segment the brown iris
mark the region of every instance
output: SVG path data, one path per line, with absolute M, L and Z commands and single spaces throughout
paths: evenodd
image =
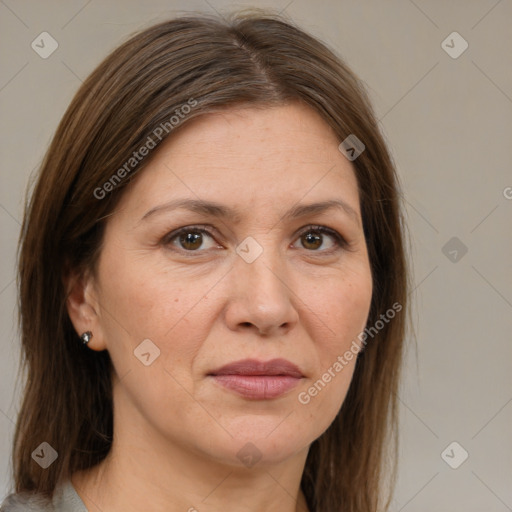
M 316 249 L 321 246 L 322 240 L 321 235 L 317 234 L 312 234 L 315 232 L 309 231 L 308 233 L 304 234 L 301 238 L 306 248 L 315 249 Z
M 202 241 L 202 233 L 195 231 L 190 231 L 179 236 L 180 242 L 184 248 L 190 250 L 194 250 L 200 248 Z

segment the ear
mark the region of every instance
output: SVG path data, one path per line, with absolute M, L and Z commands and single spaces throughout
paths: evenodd
M 69 317 L 79 337 L 84 332 L 88 331 L 92 332 L 92 337 L 86 347 L 96 351 L 101 351 L 107 348 L 101 321 L 100 310 L 97 291 L 96 291 L 94 278 L 90 272 L 85 275 L 80 275 L 74 272 L 70 272 L 65 279 L 65 285 L 67 294 L 66 305 Z

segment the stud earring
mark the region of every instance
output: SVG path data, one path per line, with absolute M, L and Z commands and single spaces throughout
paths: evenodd
M 80 337 L 81 340 L 84 345 L 88 345 L 87 344 L 93 336 L 91 331 L 87 331 L 83 333 L 82 334 Z

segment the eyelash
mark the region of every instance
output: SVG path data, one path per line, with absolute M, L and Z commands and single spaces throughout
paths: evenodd
M 313 232 L 331 236 L 334 240 L 336 247 L 326 250 L 312 250 L 307 252 L 323 254 L 330 254 L 339 250 L 349 248 L 349 244 L 343 236 L 336 231 L 325 226 L 317 225 L 308 225 L 298 233 L 297 238 L 301 237 L 308 232 Z M 206 234 L 215 240 L 214 234 L 203 225 L 194 225 L 181 228 L 166 235 L 162 240 L 164 246 L 172 245 L 172 241 L 180 236 L 180 235 L 191 232 Z M 206 251 L 196 250 L 188 250 L 177 247 L 175 248 L 179 251 L 193 257 L 194 253 L 200 253 Z

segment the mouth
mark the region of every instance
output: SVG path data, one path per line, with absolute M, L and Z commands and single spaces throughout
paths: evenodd
M 266 362 L 253 359 L 247 359 L 228 364 L 207 374 L 219 385 L 245 398 L 255 400 L 266 400 L 276 398 L 296 387 L 304 376 L 296 365 L 284 359 L 274 359 Z

